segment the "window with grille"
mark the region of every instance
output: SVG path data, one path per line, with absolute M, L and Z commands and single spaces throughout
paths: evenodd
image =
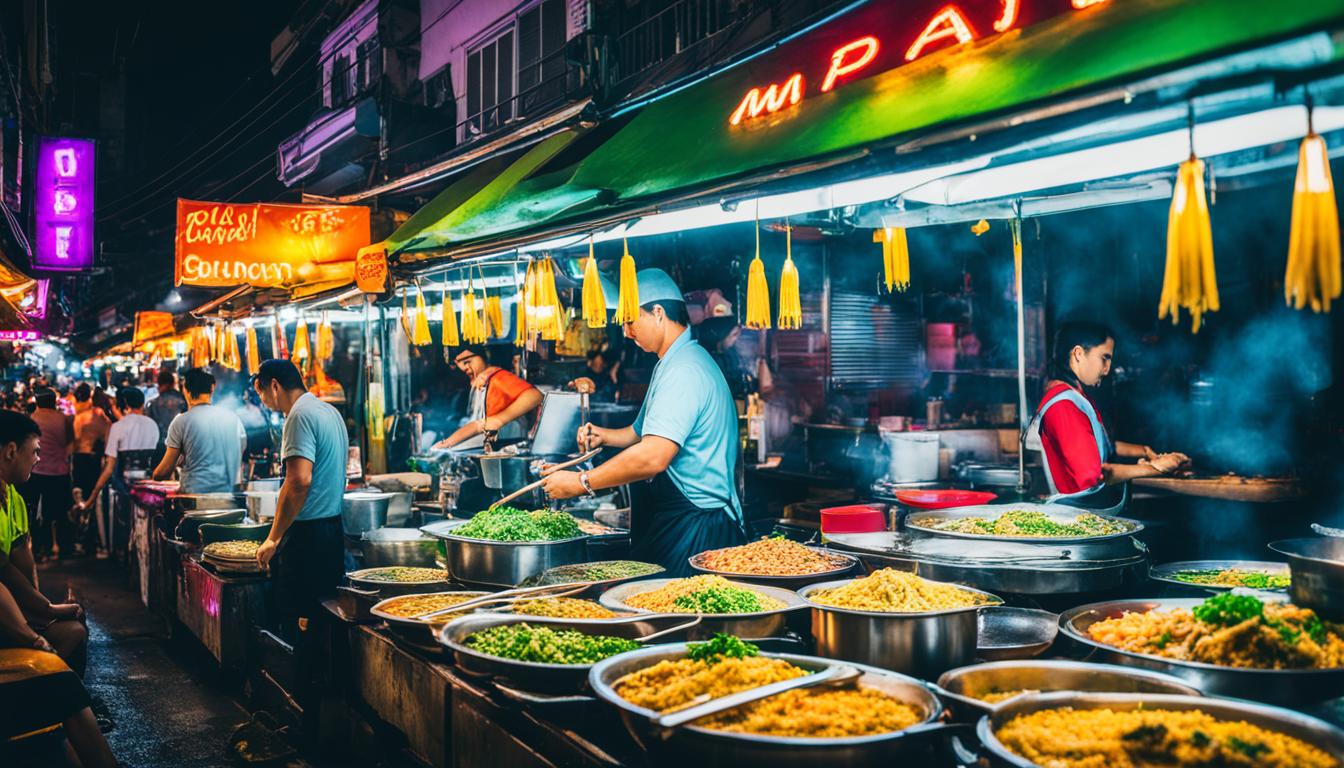
M 871 293 L 834 290 L 831 297 L 830 310 L 831 333 L 830 344 L 831 375 L 834 386 L 851 389 L 869 389 L 903 385 L 918 386 L 922 377 L 921 319 L 918 306 L 913 300 L 897 297 L 880 297 Z
M 382 55 L 379 43 L 375 37 L 361 43 L 358 50 L 359 62 L 359 74 L 360 92 L 365 93 L 374 89 L 382 76 L 383 66 Z
M 474 133 L 482 133 L 497 129 L 515 115 L 515 31 L 510 29 L 498 37 L 472 51 L 467 57 L 467 108 L 469 129 Z
M 547 106 L 563 97 L 567 70 L 564 52 L 566 41 L 566 9 L 564 0 L 545 0 L 518 17 L 518 89 L 521 113 L 525 114 Z

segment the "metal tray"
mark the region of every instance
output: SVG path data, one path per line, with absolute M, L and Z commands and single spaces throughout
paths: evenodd
M 997 661 L 1035 658 L 1050 648 L 1058 634 L 1058 615 L 1048 611 L 1028 608 L 1001 606 L 992 606 L 978 612 L 976 657 L 988 661 Z
M 621 584 L 654 578 L 658 578 L 660 574 L 665 573 L 665 569 L 660 567 L 657 571 L 643 575 L 622 577 L 592 582 L 590 587 L 583 592 L 572 596 L 574 597 L 595 599 L 610 589 Z M 535 586 L 539 585 L 540 579 L 547 572 L 543 572 L 529 577 L 518 585 L 520 587 Z M 606 561 L 591 561 L 596 564 Z
M 489 587 L 512 587 L 535 575 L 553 567 L 587 561 L 587 543 L 590 538 L 587 534 L 563 540 L 528 542 L 505 542 L 468 538 L 455 535 L 452 531 L 470 521 L 464 520 L 446 520 L 424 526 L 419 530 L 443 540 L 448 571 L 454 580 L 471 585 Z
M 943 537 L 971 540 L 1026 544 L 1056 545 L 1077 544 L 1102 542 L 1136 535 L 1144 529 L 1143 524 L 1138 521 L 1099 514 L 1092 510 L 1056 504 L 1018 503 L 976 506 L 937 510 L 922 510 L 908 514 L 902 522 L 902 530 L 912 535 Z M 1116 533 L 1092 536 L 1068 537 L 1011 537 L 974 534 L 938 530 L 915 525 L 913 521 L 930 519 L 946 521 L 978 517 L 996 517 L 1007 512 L 1017 510 L 1042 512 L 1051 519 L 1062 524 L 1073 523 L 1081 514 L 1090 514 L 1124 525 L 1126 529 Z
M 1216 593 L 1228 591 L 1234 587 L 1206 584 L 1198 584 L 1184 581 L 1174 578 L 1176 573 L 1184 571 L 1216 571 L 1232 569 L 1261 572 L 1273 575 L 1290 576 L 1289 564 L 1280 562 L 1237 560 L 1200 560 L 1173 562 L 1152 566 L 1149 571 L 1149 579 L 1190 589 Z M 1286 589 L 1267 589 L 1262 591 L 1283 593 Z
M 689 640 L 707 639 L 717 633 L 731 634 L 747 638 L 775 637 L 783 632 L 788 613 L 805 609 L 808 605 L 796 592 L 782 588 L 739 582 L 729 582 L 739 587 L 759 592 L 784 603 L 784 607 L 773 611 L 739 614 L 705 614 L 701 623 L 689 631 Z M 646 615 L 661 615 L 647 610 L 627 605 L 624 600 L 633 595 L 654 590 L 679 579 L 664 578 L 660 579 L 647 579 L 621 584 L 603 593 L 598 602 L 609 609 Z M 695 614 L 673 614 L 690 618 Z
M 1148 670 L 1116 665 L 1060 660 L 1011 660 L 979 663 L 947 671 L 937 679 L 938 694 L 955 719 L 974 721 L 984 714 L 991 713 L 1017 698 L 1005 699 L 997 703 L 991 703 L 975 697 L 976 693 L 996 691 L 1029 690 L 1043 693 L 1063 690 L 1084 692 L 1155 693 L 1194 696 L 1202 695 L 1198 690 L 1179 678 Z
M 428 596 L 456 590 L 443 590 L 435 592 L 413 593 L 384 597 L 369 608 L 370 615 L 382 619 L 391 631 L 416 644 L 427 647 L 436 647 L 435 634 L 438 628 L 448 621 L 436 622 L 422 621 L 394 615 L 384 611 L 383 606 L 390 601 L 413 596 Z M 469 599 L 490 594 L 482 591 L 462 591 L 457 593 Z
M 825 765 L 862 766 L 922 765 L 944 764 L 935 751 L 958 727 L 937 722 L 942 714 L 942 704 L 921 681 L 881 668 L 851 663 L 864 673 L 859 683 L 882 691 L 922 711 L 923 721 L 902 731 L 869 736 L 833 739 L 786 737 L 739 733 L 687 725 L 663 732 L 650 720 L 659 713 L 632 704 L 615 693 L 614 683 L 626 675 L 662 661 L 684 658 L 686 644 L 667 644 L 629 652 L 599 662 L 590 673 L 589 686 L 597 696 L 618 709 L 630 735 L 655 757 L 669 764 L 699 766 L 718 765 L 735 766 L 768 765 L 776 768 Z M 818 671 L 843 663 L 812 656 L 761 652 L 762 656 L 781 659 L 803 668 Z
M 1018 716 L 1046 709 L 1069 707 L 1075 709 L 1105 709 L 1124 711 L 1137 709 L 1198 710 L 1222 720 L 1243 721 L 1305 741 L 1334 756 L 1344 754 L 1344 731 L 1318 719 L 1290 710 L 1242 701 L 1221 700 L 1197 697 L 1139 693 L 1101 693 L 1055 692 L 1018 697 L 1004 703 L 991 714 L 982 717 L 977 726 L 977 735 L 984 748 L 1001 764 L 1024 768 L 1033 768 L 1036 764 L 1010 751 L 997 739 L 996 732 L 999 727 Z
M 570 665 L 537 663 L 502 658 L 476 651 L 462 641 L 469 635 L 495 626 L 525 623 L 578 631 L 585 634 L 621 637 L 633 639 L 689 621 L 686 615 L 649 614 L 616 620 L 578 620 L 484 612 L 457 618 L 436 630 L 437 641 L 453 655 L 456 665 L 468 674 L 504 680 L 512 687 L 531 692 L 550 694 L 577 694 L 587 690 L 589 671 L 594 665 Z
M 396 566 L 381 566 L 377 568 L 366 568 L 347 573 L 346 577 L 350 584 L 361 589 L 376 591 L 381 598 L 410 594 L 440 591 L 445 591 L 453 587 L 446 573 L 442 579 L 406 582 L 402 581 L 395 581 L 373 580 L 364 577 L 371 571 Z
M 1087 633 L 1087 628 L 1097 621 L 1120 616 L 1124 613 L 1180 608 L 1191 609 L 1204 599 L 1181 599 L 1127 600 L 1102 602 L 1081 606 L 1062 613 L 1059 627 L 1066 637 L 1090 650 L 1088 659 L 1155 670 L 1181 678 L 1208 694 L 1249 699 L 1291 706 L 1299 706 L 1337 697 L 1344 691 L 1344 668 L 1283 670 L 1238 668 L 1172 659 L 1127 651 L 1093 640 Z
M 767 575 L 735 573 L 710 569 L 701 565 L 702 559 L 706 552 L 699 553 L 688 560 L 690 566 L 696 573 L 718 575 L 728 579 L 751 584 L 778 587 L 784 589 L 795 590 L 814 583 L 838 579 L 852 572 L 859 564 L 859 560 L 855 556 L 818 547 L 807 547 L 812 550 L 825 555 L 844 559 L 847 564 L 843 566 L 824 571 L 807 574 L 789 575 Z

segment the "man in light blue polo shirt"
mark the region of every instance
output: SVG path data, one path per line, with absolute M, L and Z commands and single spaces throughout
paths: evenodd
M 625 324 L 625 334 L 642 349 L 659 355 L 644 403 L 633 425 L 622 429 L 603 429 L 589 423 L 580 428 L 579 445 L 624 448 L 619 454 L 589 472 L 553 472 L 546 477 L 545 490 L 553 498 L 569 498 L 632 483 L 632 557 L 664 566 L 671 576 L 690 575 L 688 558 L 701 551 L 740 544 L 744 541 L 742 514 L 735 481 L 738 452 L 738 417 L 726 380 L 708 353 L 691 338 L 686 307 L 681 291 L 664 271 L 646 268 L 637 274 L 640 314 L 634 322 Z
M 231 492 L 239 482 L 241 463 L 247 436 L 238 417 L 230 410 L 212 403 L 216 378 L 203 368 L 192 368 L 183 375 L 183 385 L 189 410 L 173 418 L 167 429 L 165 454 L 152 474 L 155 480 L 167 480 L 181 463 L 179 492 L 190 494 L 221 493 Z

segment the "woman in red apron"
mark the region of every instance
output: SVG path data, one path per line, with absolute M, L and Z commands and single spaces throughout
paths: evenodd
M 1113 514 L 1121 513 L 1127 500 L 1127 482 L 1137 478 L 1169 474 L 1188 464 L 1189 458 L 1179 452 L 1158 454 L 1150 446 L 1112 441 L 1086 389 L 1097 386 L 1110 371 L 1116 341 L 1106 326 L 1089 322 L 1063 323 L 1056 335 L 1049 382 L 1026 436 L 1026 447 L 1038 451 L 1050 494 L 1048 502 L 1060 501 Z M 1137 463 L 1122 463 L 1115 459 L 1136 459 Z
M 471 379 L 472 389 L 470 394 L 469 421 L 445 439 L 435 444 L 434 448 L 447 449 L 488 431 L 500 433 L 500 438 L 522 437 L 526 430 L 522 418 L 535 411 L 542 402 L 542 393 L 523 379 L 500 367 L 488 364 L 485 347 L 472 345 L 461 348 L 454 357 L 454 364 Z

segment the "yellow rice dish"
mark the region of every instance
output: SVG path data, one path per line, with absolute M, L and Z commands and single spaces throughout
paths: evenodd
M 618 614 L 593 601 L 573 598 L 552 598 L 515 604 L 512 609 L 514 613 L 541 616 L 580 619 L 608 619 L 630 614 Z
M 379 607 L 382 612 L 401 618 L 414 619 L 414 617 L 452 606 L 482 596 L 487 593 L 479 592 L 444 592 L 435 594 L 412 595 L 391 599 Z M 441 615 L 428 620 L 418 620 L 426 623 L 439 624 L 447 622 L 467 612 L 460 612 Z
M 715 663 L 686 659 L 666 660 L 620 678 L 613 686 L 618 695 L 635 705 L 662 713 L 676 711 L 694 703 L 702 695 L 716 698 L 740 691 L 803 676 L 810 672 L 779 659 L 752 656 L 738 659 L 723 659 Z
M 694 613 L 695 609 L 686 607 L 685 598 L 703 594 L 728 593 L 739 596 L 746 592 L 754 597 L 752 610 L 746 612 L 777 610 L 785 607 L 784 603 L 755 590 L 739 586 L 720 576 L 712 575 L 703 575 L 672 581 L 659 588 L 625 597 L 624 603 L 631 607 L 661 613 Z M 704 611 L 730 613 L 739 611 Z M 679 597 L 683 599 L 682 604 L 678 604 Z
M 1016 717 L 998 729 L 996 735 L 1005 748 L 1045 768 L 1172 768 L 1176 766 L 1197 766 L 1281 768 L 1338 768 L 1340 763 L 1322 750 L 1299 739 L 1241 721 L 1219 720 L 1201 711 L 1142 710 L 1114 711 L 1109 709 L 1077 710 L 1068 707 L 1040 711 Z
M 836 588 L 811 592 L 806 598 L 813 603 L 853 610 L 890 613 L 909 613 L 938 611 L 977 606 L 997 602 L 985 596 L 948 584 L 926 580 L 912 573 L 885 568 Z
M 1032 689 L 1016 689 L 1014 690 L 994 690 L 982 692 L 971 696 L 971 697 L 990 704 L 997 704 L 1020 695 L 1031 693 L 1038 693 L 1040 690 Z
M 1096 622 L 1088 627 L 1087 633 L 1093 640 L 1131 652 L 1230 667 L 1272 669 L 1344 668 L 1344 641 L 1339 626 L 1321 621 L 1311 610 L 1284 603 L 1264 603 L 1250 596 L 1229 594 L 1209 599 L 1192 610 L 1182 608 L 1125 613 L 1119 617 Z
M 696 726 L 741 733 L 801 738 L 844 738 L 866 736 L 899 731 L 921 722 L 924 718 L 920 710 L 873 689 L 858 688 L 837 690 L 807 689 L 790 691 L 697 721 Z

